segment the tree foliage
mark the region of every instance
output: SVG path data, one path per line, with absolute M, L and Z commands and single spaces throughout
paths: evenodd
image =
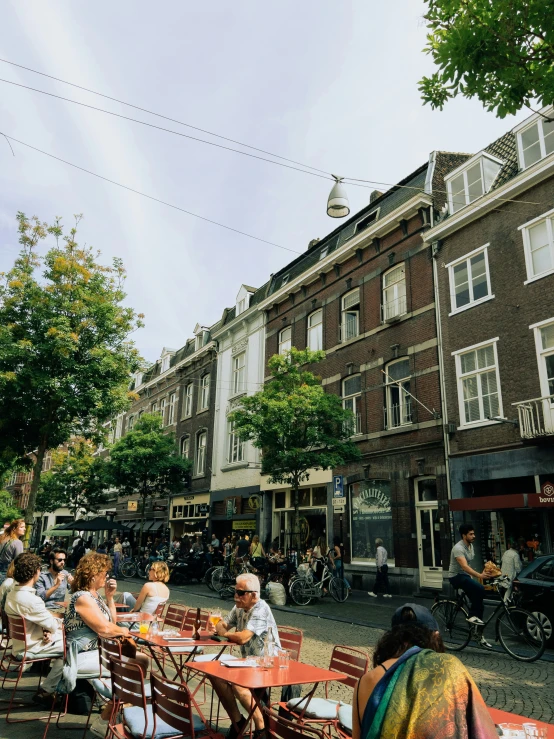
M 112 485 L 117 488 L 120 495 L 140 495 L 142 516 L 141 535 L 145 509 L 147 499 L 182 492 L 188 481 L 192 464 L 190 460 L 181 457 L 175 439 L 164 432 L 162 418 L 157 414 L 143 414 L 133 428 L 111 447 L 108 468 L 108 477 Z
M 0 489 L 0 522 L 4 522 L 8 520 L 14 520 L 22 517 L 22 511 L 14 504 L 12 495 L 9 491 Z
M 52 453 L 52 469 L 42 475 L 41 483 L 36 500 L 36 510 L 42 513 L 51 512 L 60 507 L 68 507 L 76 519 L 80 511 L 96 512 L 107 504 L 107 491 L 109 487 L 106 472 L 106 464 L 103 459 L 94 455 L 95 447 L 91 442 L 83 439 L 74 439 L 67 450 L 57 450 Z
M 264 389 L 241 400 L 241 407 L 229 415 L 236 432 L 242 440 L 250 440 L 255 447 L 262 450 L 262 473 L 269 476 L 270 482 L 291 485 L 295 500 L 295 529 L 299 532 L 297 494 L 300 483 L 308 479 L 310 469 L 331 469 L 359 458 L 359 449 L 350 439 L 354 417 L 350 411 L 343 408 L 340 397 L 324 391 L 320 378 L 307 370 L 306 365 L 320 362 L 325 356 L 324 352 L 314 352 L 308 349 L 302 351 L 292 348 L 288 353 L 272 356 L 267 364 L 273 378 L 264 385 Z
M 127 407 L 129 374 L 139 368 L 139 357 L 128 335 L 143 323 L 132 309 L 123 305 L 125 272 L 121 260 L 115 259 L 110 267 L 97 262 L 99 253 L 76 242 L 78 216 L 75 225 L 65 236 L 59 217 L 51 226 L 18 212 L 17 218 L 21 251 L 12 269 L 1 276 L 0 291 L 0 456 L 5 466 L 11 460 L 33 455 L 34 474 L 25 519 L 31 527 L 44 456 L 47 449 L 54 449 L 74 436 L 98 439 L 102 423 L 112 418 Z M 56 242 L 42 257 L 36 252 L 40 243 L 50 235 Z
M 488 111 L 495 111 L 500 119 L 538 101 L 540 107 L 554 102 L 554 5 L 552 0 L 426 0 L 428 8 L 425 18 L 429 32 L 425 51 L 431 55 L 438 70 L 419 81 L 423 101 L 440 110 L 448 100 L 459 95 L 478 98 Z

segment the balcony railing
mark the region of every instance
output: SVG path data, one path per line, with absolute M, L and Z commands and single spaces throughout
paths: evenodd
M 550 436 L 554 436 L 554 395 L 550 395 L 539 398 L 532 399 L 512 404 L 517 409 L 521 439 L 533 439 Z
M 413 423 L 413 418 L 411 398 L 407 395 L 402 405 L 395 404 L 384 408 L 384 421 L 385 429 L 390 429 Z
M 383 303 L 381 307 L 381 319 L 382 323 L 392 322 L 398 319 L 407 312 L 406 307 L 406 296 L 403 296 L 397 299 Z

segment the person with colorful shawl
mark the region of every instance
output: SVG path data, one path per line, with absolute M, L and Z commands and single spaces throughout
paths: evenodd
M 392 629 L 380 638 L 373 656 L 374 669 L 361 678 L 354 694 L 352 739 L 497 739 L 497 733 L 480 692 L 463 664 L 455 657 L 444 653 L 445 649 L 435 619 L 427 609 L 416 604 L 408 603 L 396 610 L 392 620 Z

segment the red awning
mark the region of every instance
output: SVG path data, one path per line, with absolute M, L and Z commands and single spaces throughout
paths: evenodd
M 486 496 L 482 497 L 453 499 L 449 501 L 449 508 L 453 511 L 472 511 L 485 510 L 490 511 L 509 508 L 512 509 L 554 507 L 554 496 L 551 497 L 540 494 L 511 494 L 507 495 Z

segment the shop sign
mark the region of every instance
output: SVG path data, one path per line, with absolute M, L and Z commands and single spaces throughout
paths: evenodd
M 338 506 L 344 506 L 346 503 L 346 497 L 333 497 L 332 502 L 334 508 Z
M 209 505 L 205 504 L 201 504 L 199 507 L 199 510 L 200 514 L 205 514 L 209 513 Z
M 337 498 L 340 499 L 344 497 L 344 493 L 343 476 L 341 475 L 337 475 L 333 477 L 333 498 Z
M 337 514 L 343 514 L 345 511 L 345 506 L 343 505 L 341 506 L 335 506 L 333 512 Z
M 135 501 L 129 500 L 127 503 L 127 510 L 137 512 L 138 510 L 138 501 L 134 500 Z
M 233 518 L 233 516 L 235 511 L 234 500 L 233 498 L 227 498 L 225 502 L 226 510 L 226 517 L 228 520 Z
M 193 502 L 194 500 L 194 495 L 186 495 L 188 496 L 184 496 L 183 499 L 186 502 Z
M 540 502 L 545 503 L 554 500 L 554 485 L 550 482 L 544 482 L 541 487 L 541 493 Z M 545 498 L 543 501 L 543 497 Z
M 256 526 L 256 520 L 236 520 L 232 522 L 232 530 L 255 530 Z
M 161 512 L 166 511 L 167 507 L 166 505 L 156 504 L 155 503 L 152 507 L 152 510 Z

